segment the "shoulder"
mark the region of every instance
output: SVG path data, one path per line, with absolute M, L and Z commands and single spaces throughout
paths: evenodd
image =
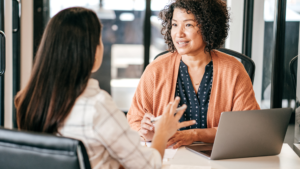
M 170 52 L 165 54 L 164 54 L 158 57 L 148 65 L 145 71 L 154 72 L 158 72 L 163 71 L 167 69 L 169 69 L 173 67 L 173 65 L 169 63 L 172 63 L 176 58 L 176 53 L 172 53 Z
M 170 62 L 170 58 L 171 60 L 174 56 L 175 58 L 177 53 L 173 53 L 169 52 L 167 53 L 166 53 L 157 57 L 150 65 L 153 63 L 154 64 L 166 64 Z
M 224 67 L 231 67 L 244 68 L 243 64 L 236 58 L 232 56 L 222 52 L 215 50 L 213 52 L 217 59 L 218 59 L 219 63 L 221 63 L 220 65 Z
M 121 111 L 119 109 L 115 103 L 112 98 L 105 90 L 100 89 L 97 91 L 95 91 L 94 95 L 89 97 L 83 96 L 81 96 L 76 104 L 82 105 L 83 104 L 88 106 L 84 106 L 86 110 L 83 110 L 88 114 L 90 114 L 92 119 L 91 120 L 94 126 L 95 125 L 102 123 L 106 120 L 106 121 L 113 120 L 121 120 L 123 124 L 125 118 L 125 114 Z M 113 119 L 110 117 L 114 117 Z
M 247 73 L 242 63 L 236 58 L 225 53 L 215 50 L 213 52 L 214 57 L 213 58 L 217 60 L 218 64 L 218 69 L 222 70 L 221 72 L 227 73 L 240 74 L 247 74 Z
M 90 112 L 105 113 L 107 113 L 116 112 L 118 109 L 111 96 L 104 90 L 100 89 L 98 81 L 94 79 L 90 79 L 86 88 L 84 91 L 77 100 L 76 103 L 77 104 L 84 105 L 88 105 L 90 109 L 89 108 Z
M 100 89 L 100 91 L 95 97 L 95 106 L 99 113 L 100 112 L 106 112 L 110 114 L 120 111 L 119 110 L 117 106 L 110 95 L 105 91 Z
M 102 90 L 95 96 L 96 101 L 94 106 L 95 110 L 95 113 L 93 117 L 93 125 L 102 133 L 108 132 L 109 129 L 112 133 L 117 132 L 117 133 L 123 131 L 127 128 L 129 128 L 127 120 L 124 113 L 119 109 L 115 103 L 112 98 L 106 91 Z M 105 135 L 107 134 L 103 134 L 101 135 Z

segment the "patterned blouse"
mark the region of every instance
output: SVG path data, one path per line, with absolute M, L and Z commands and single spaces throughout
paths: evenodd
M 186 64 L 181 60 L 180 63 L 179 70 L 176 87 L 175 97 L 179 96 L 181 100 L 180 101 L 179 106 L 186 104 L 187 108 L 180 120 L 180 122 L 185 121 L 192 120 L 196 120 L 196 124 L 185 128 L 181 128 L 181 130 L 200 128 L 207 128 L 207 112 L 210 98 L 213 76 L 213 63 L 212 61 L 207 64 L 205 68 L 205 72 L 203 76 L 202 80 L 199 86 L 197 94 L 196 94 L 188 72 L 188 68 Z

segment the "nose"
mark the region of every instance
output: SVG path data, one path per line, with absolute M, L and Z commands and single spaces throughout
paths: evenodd
M 180 27 L 179 25 L 176 33 L 176 37 L 181 38 L 185 36 L 184 29 L 184 28 L 181 24 Z

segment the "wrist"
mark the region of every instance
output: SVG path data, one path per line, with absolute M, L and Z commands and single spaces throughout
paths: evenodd
M 197 130 L 193 129 L 192 131 L 191 129 L 191 138 L 192 136 L 191 140 L 194 142 L 199 141 L 198 136 L 199 136 L 198 133 L 199 130 Z
M 158 139 L 166 143 L 167 142 L 169 138 L 166 136 L 168 135 L 163 132 L 158 131 L 156 132 L 155 133 L 153 137 L 153 141 L 155 138 L 160 138 Z

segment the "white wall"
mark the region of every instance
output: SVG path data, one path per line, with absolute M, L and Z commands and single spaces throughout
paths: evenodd
M 263 64 L 264 36 L 264 0 L 255 0 L 254 3 L 253 20 L 253 24 L 252 45 L 252 60 L 254 61 L 256 66 L 255 75 L 253 87 L 255 92 L 255 95 L 256 99 L 260 106 L 261 106 L 261 102 L 262 84 Z
M 33 60 L 33 0 L 22 0 L 21 9 L 21 57 L 21 89 L 23 89 L 27 83 L 29 79 L 31 72 Z
M 21 50 L 20 54 L 21 60 L 21 89 L 23 89 L 28 81 L 30 74 L 32 65 L 33 51 L 33 0 L 22 0 L 21 11 Z M 12 92 L 12 79 L 13 75 L 12 72 L 13 68 L 12 53 L 12 0 L 5 0 L 5 26 L 4 30 L 6 37 L 6 63 L 5 82 L 4 86 L 5 90 L 5 115 L 4 124 L 5 128 L 12 128 L 12 119 L 13 105 L 14 107 L 13 100 L 14 100 Z
M 7 128 L 12 128 L 12 111 L 13 105 L 12 86 L 12 1 L 10 0 L 5 0 L 5 7 L 4 11 L 5 15 L 4 24 L 5 25 L 4 30 L 6 37 L 6 67 L 4 84 L 4 88 L 5 92 L 4 91 L 5 96 L 5 100 L 4 102 L 5 106 L 4 121 L 4 127 Z
M 243 24 L 244 4 L 244 0 L 227 0 L 227 6 L 229 9 L 230 17 L 231 19 L 229 23 L 230 25 L 230 29 L 225 44 L 225 48 L 231 49 L 233 50 L 241 53 L 242 51 L 243 30 Z

